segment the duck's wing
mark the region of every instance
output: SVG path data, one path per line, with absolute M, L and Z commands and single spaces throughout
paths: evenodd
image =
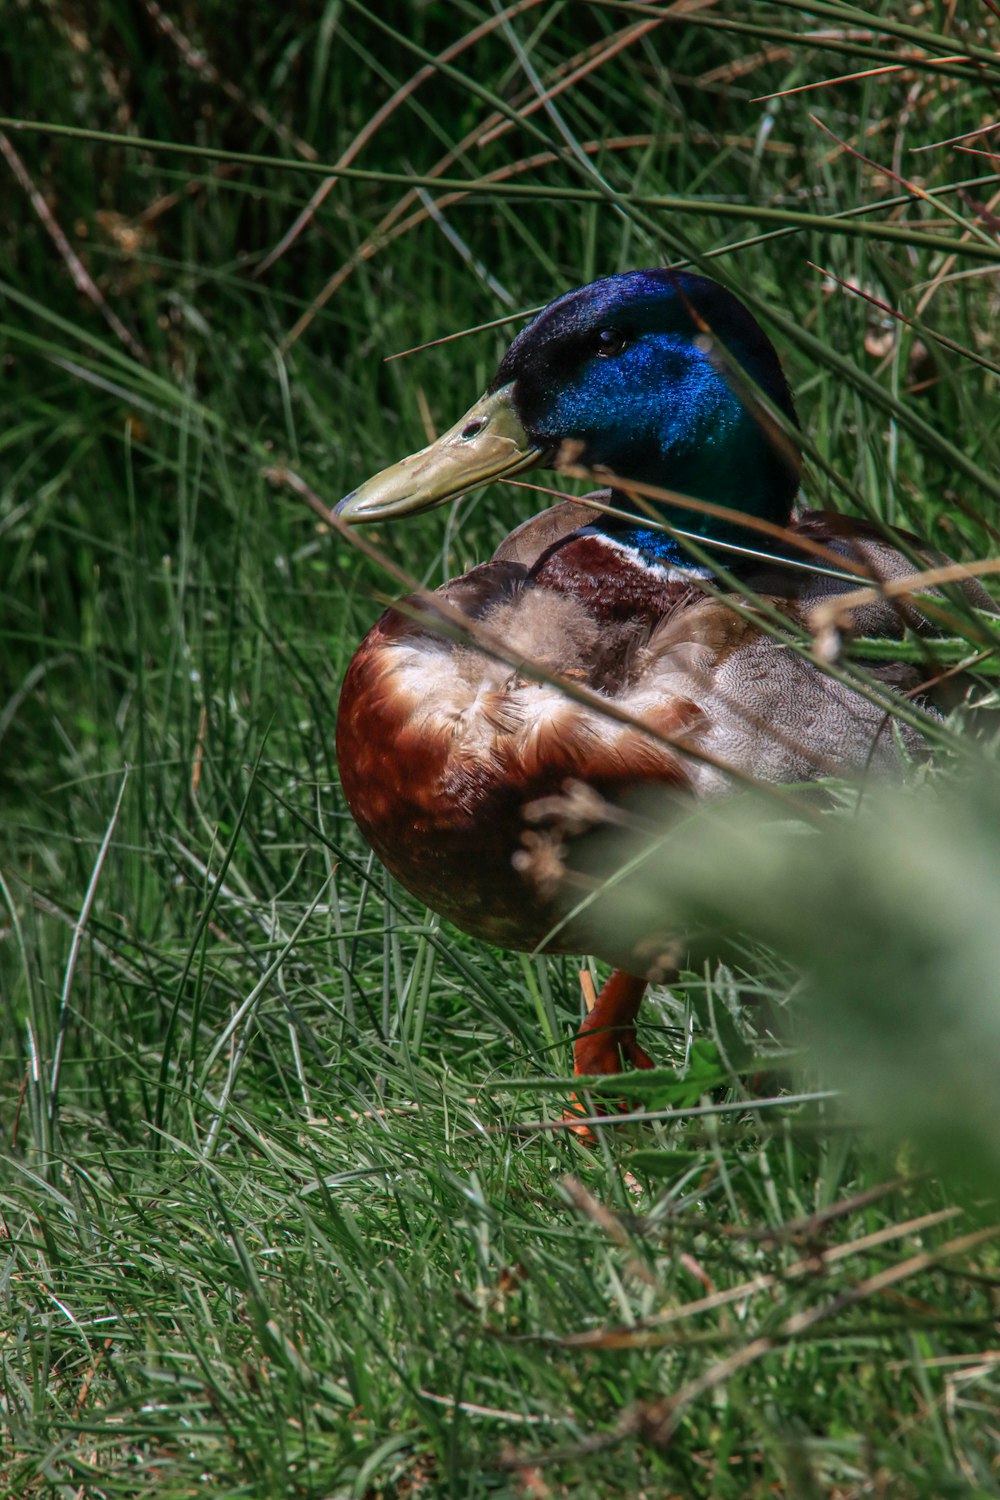
M 774 784 L 812 781 L 825 776 L 849 776 L 898 767 L 902 754 L 919 754 L 924 744 L 916 730 L 898 726 L 884 704 L 822 671 L 814 661 L 793 648 L 790 638 L 771 633 L 753 618 L 736 612 L 727 600 L 704 599 L 665 619 L 653 632 L 621 694 L 622 706 L 644 720 L 654 716 L 657 702 L 686 703 L 691 747 L 705 758 L 687 761 L 686 772 L 693 787 L 700 795 L 716 795 L 736 788 L 747 778 Z M 895 693 L 915 687 L 920 679 L 914 667 L 879 664 L 878 685 Z M 788 614 L 790 624 L 801 625 L 795 606 L 775 594 L 767 602 Z
M 855 587 L 900 581 L 923 569 L 949 564 L 953 560 L 938 551 L 926 548 L 915 535 L 901 530 L 895 533 L 910 555 L 891 544 L 872 523 L 833 512 L 807 511 L 799 515 L 791 528 L 792 535 L 820 545 L 836 557 L 843 557 L 850 571 L 859 570 L 855 584 L 815 574 L 795 591 L 803 611 Z M 933 634 L 941 631 L 917 606 L 898 597 L 872 601 L 853 610 L 849 634 L 876 637 L 900 638 L 907 629 Z M 976 609 L 997 612 L 997 603 L 975 577 L 962 580 L 956 585 L 968 603 Z M 939 590 L 927 589 L 919 591 L 939 595 Z
M 533 516 L 518 526 L 504 538 L 494 553 L 491 561 L 516 563 L 530 569 L 547 550 L 573 533 L 599 520 L 602 512 L 588 506 L 585 500 L 592 498 L 605 502 L 610 501 L 610 491 L 601 491 L 578 501 L 574 500 L 561 502 Z

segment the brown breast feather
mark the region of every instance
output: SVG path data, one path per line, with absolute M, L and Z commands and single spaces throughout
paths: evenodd
M 589 537 L 575 566 L 567 557 L 545 577 L 529 577 L 522 563 L 501 560 L 484 565 L 438 592 L 504 647 L 505 662 L 435 634 L 428 610 L 413 599 L 386 613 L 365 639 L 349 668 L 341 697 L 337 743 L 344 792 L 358 823 L 386 866 L 427 904 L 477 935 L 510 947 L 529 948 L 541 943 L 558 918 L 553 882 L 536 863 L 515 870 L 514 857 L 539 829 L 525 819 L 524 807 L 561 793 L 568 779 L 585 782 L 613 802 L 641 783 L 684 787 L 689 782 L 682 756 L 627 724 L 616 723 L 591 706 L 574 701 L 549 682 L 536 682 L 517 664 L 535 662 L 557 677 L 628 710 L 643 675 L 654 627 L 687 590 L 673 585 L 629 620 L 618 603 L 606 622 L 579 598 L 570 578 L 588 561 Z M 701 708 L 660 688 L 640 691 L 639 711 L 661 734 L 696 737 L 702 723 Z M 576 948 L 576 933 L 557 946 Z

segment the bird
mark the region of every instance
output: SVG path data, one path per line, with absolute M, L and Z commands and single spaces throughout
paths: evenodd
M 606 877 L 607 835 L 646 793 L 672 807 L 722 795 L 748 779 L 777 786 L 898 769 L 924 745 L 913 724 L 894 724 L 885 707 L 919 684 L 913 665 L 881 661 L 871 675 L 883 692 L 869 695 L 790 645 L 816 606 L 865 581 L 897 581 L 930 555 L 909 538 L 899 550 L 874 524 L 839 514 L 797 509 L 802 459 L 795 404 L 775 346 L 746 306 L 721 283 L 687 270 L 656 268 L 609 275 L 556 297 L 516 334 L 486 392 L 442 437 L 363 482 L 335 508 L 347 525 L 391 521 L 457 499 L 472 489 L 540 467 L 588 472 L 608 483 L 580 500 L 563 500 L 516 526 L 490 558 L 429 594 L 413 595 L 387 610 L 364 637 L 345 674 L 337 715 L 337 756 L 343 792 L 356 824 L 390 873 L 427 906 L 477 939 L 512 950 L 589 953 L 613 969 L 573 1041 L 574 1074 L 592 1076 L 654 1066 L 637 1037 L 637 1017 L 648 983 L 675 973 L 678 935 L 668 931 L 630 933 L 595 921 L 581 895 Z M 878 596 L 852 612 L 850 631 L 899 639 L 908 627 L 929 628 L 914 606 Z

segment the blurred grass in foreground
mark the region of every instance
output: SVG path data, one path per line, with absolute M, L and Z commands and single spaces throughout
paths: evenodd
M 329 500 L 455 417 L 486 382 L 519 313 L 601 273 L 689 258 L 753 301 L 784 354 L 811 449 L 808 498 L 906 525 L 963 561 L 997 551 L 997 171 L 979 136 L 995 115 L 997 23 L 989 7 L 750 4 L 738 13 L 619 4 L 253 6 L 103 4 L 78 8 L 44 0 L 5 17 L 10 113 L 99 133 L 98 140 L 4 129 L 0 466 L 0 791 L 4 1254 L 0 1261 L 4 1495 L 345 1497 L 624 1495 L 971 1497 L 998 1495 L 997 1252 L 982 1205 L 995 1170 L 997 796 L 988 708 L 973 773 L 960 724 L 934 732 L 953 758 L 916 789 L 835 810 L 822 834 L 739 823 L 735 804 L 670 831 L 654 897 L 687 919 L 738 933 L 739 949 L 648 1004 L 645 1041 L 663 1069 L 617 1087 L 670 1111 L 582 1147 L 554 1128 L 570 1090 L 568 1042 L 581 1007 L 574 963 L 489 952 L 438 924 L 375 866 L 340 801 L 332 749 L 339 675 L 392 583 L 262 475 L 285 461 Z M 429 585 L 479 561 L 538 497 L 508 487 L 377 540 Z M 971 694 L 995 705 L 992 647 L 971 619 L 956 617 L 947 647 L 907 642 L 929 675 L 987 653 Z M 510 324 L 385 364 L 382 356 L 502 317 Z M 290 239 L 323 175 L 302 165 L 351 163 Z
M 906 791 L 871 789 L 813 824 L 780 817 L 750 797 L 701 807 L 659 832 L 616 836 L 622 876 L 590 898 L 592 922 L 638 937 L 666 923 L 709 952 L 757 938 L 786 956 L 803 975 L 803 989 L 786 1016 L 826 1080 L 841 1090 L 857 1117 L 876 1125 L 895 1150 L 911 1142 L 919 1159 L 934 1164 L 968 1193 L 981 1194 L 994 1206 L 1000 1162 L 1000 1074 L 1000 936 L 994 914 L 1000 910 L 1000 782 L 991 761 L 965 777 L 929 778 Z M 652 1081 L 635 1081 L 641 1097 L 655 1106 L 658 1091 Z

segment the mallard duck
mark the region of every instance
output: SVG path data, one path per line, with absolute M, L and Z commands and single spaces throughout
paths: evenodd
M 438 440 L 368 480 L 339 503 L 339 517 L 350 523 L 385 521 L 441 504 L 493 479 L 569 463 L 614 475 L 609 490 L 555 505 L 515 528 L 488 561 L 425 597 L 414 596 L 383 614 L 364 639 L 345 675 L 337 724 L 337 752 L 344 793 L 357 824 L 390 873 L 428 906 L 476 938 L 513 949 L 592 953 L 615 967 L 574 1042 L 577 1074 L 607 1074 L 652 1063 L 636 1039 L 636 1017 L 647 982 L 669 967 L 669 934 L 647 933 L 641 941 L 594 930 L 579 905 L 579 870 L 600 871 L 598 829 L 639 789 L 661 788 L 673 797 L 719 795 L 739 776 L 786 784 L 894 766 L 921 742 L 915 729 L 894 727 L 885 709 L 792 649 L 713 585 L 712 556 L 795 626 L 819 600 L 850 587 L 851 574 L 882 581 L 912 572 L 913 564 L 866 524 L 823 512 L 794 514 L 800 467 L 794 404 L 776 350 L 746 307 L 721 284 L 692 273 L 650 269 L 606 277 L 558 297 L 515 336 L 487 392 Z M 858 611 L 855 628 L 865 635 L 901 636 L 908 619 L 899 606 L 881 599 Z M 904 668 L 881 667 L 888 694 L 916 685 Z M 782 540 L 751 529 L 754 520 L 785 529 Z M 694 561 L 679 531 L 703 544 Z

